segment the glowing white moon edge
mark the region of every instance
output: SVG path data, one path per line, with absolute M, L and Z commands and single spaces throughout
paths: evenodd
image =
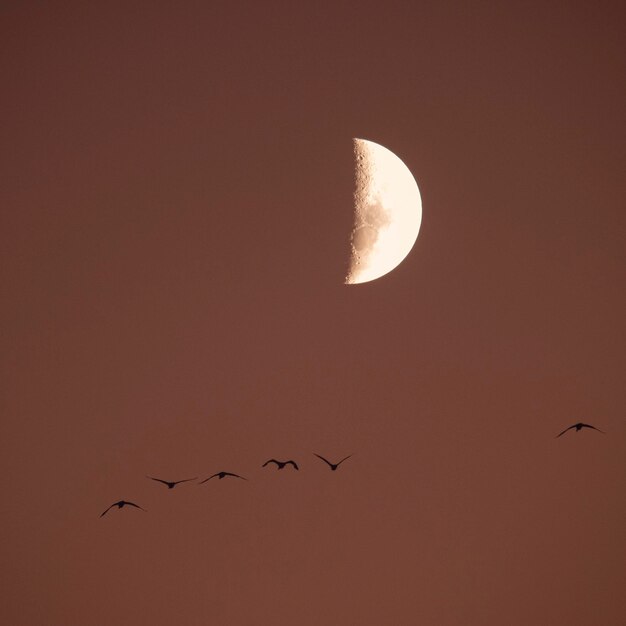
M 353 141 L 355 160 L 354 225 L 351 236 L 351 251 L 350 266 L 345 284 L 356 284 L 374 280 L 390 272 L 408 255 L 416 240 L 421 225 L 422 209 L 421 198 L 416 181 L 407 166 L 390 150 L 374 142 L 355 138 Z

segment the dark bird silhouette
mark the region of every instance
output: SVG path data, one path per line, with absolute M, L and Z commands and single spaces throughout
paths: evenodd
M 168 481 L 157 478 L 156 478 L 149 476 L 145 476 L 148 478 L 154 481 L 156 481 L 164 484 L 167 485 L 168 489 L 172 489 L 178 484 L 195 480 L 197 480 L 197 477 L 189 479 L 185 479 L 177 481 Z
M 224 471 L 222 471 L 215 474 L 200 482 L 199 484 L 202 484 L 213 478 L 217 477 L 220 480 L 227 476 L 238 478 L 245 480 L 247 480 L 247 479 L 239 475 L 232 473 Z
M 275 459 L 270 459 L 263 464 L 262 467 L 266 467 L 269 463 L 273 463 L 277 465 L 277 467 L 279 470 L 283 469 L 286 465 L 290 464 L 291 465 L 296 469 L 294 470 L 299 470 L 299 468 L 297 464 L 292 460 L 284 461 L 279 461 Z
M 332 463 L 322 456 L 316 453 L 312 453 L 316 456 L 323 461 L 329 465 L 332 471 L 336 471 L 339 466 L 339 465 L 352 456 L 353 455 L 349 455 L 344 458 L 337 463 L 335 464 Z
M 101 517 L 105 515 L 109 510 L 115 506 L 116 506 L 120 509 L 127 505 L 140 509 L 143 511 L 147 511 L 140 506 L 132 502 L 128 501 L 121 500 L 119 501 L 114 503 L 107 508 L 100 516 Z
M 601 430 L 591 425 L 580 422 L 570 426 L 564 430 L 558 435 L 555 437 L 557 438 L 561 436 L 569 430 L 574 429 L 578 432 L 584 428 L 588 428 L 596 430 L 601 433 L 606 434 Z

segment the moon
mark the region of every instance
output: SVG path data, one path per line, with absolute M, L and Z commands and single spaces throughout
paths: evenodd
M 357 284 L 374 280 L 388 273 L 400 264 L 413 247 L 420 229 L 422 213 L 421 197 L 416 181 L 407 166 L 393 153 L 383 146 L 368 140 L 354 138 L 353 142 L 355 161 L 354 222 L 350 240 L 351 253 L 348 273 L 344 284 Z

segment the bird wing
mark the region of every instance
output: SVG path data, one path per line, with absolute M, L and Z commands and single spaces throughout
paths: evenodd
M 573 426 L 570 426 L 557 435 L 556 438 L 557 438 L 563 435 L 564 433 L 573 428 L 575 428 L 575 425 L 571 425 Z
M 158 478 L 156 478 L 146 475 L 146 477 L 155 481 L 168 485 L 170 484 L 169 482 Z
M 111 508 L 117 505 L 117 503 L 115 503 L 111 505 L 102 513 L 101 513 L 100 517 L 104 516 Z
M 297 470 L 299 470 L 299 468 L 297 464 L 292 460 L 290 460 L 286 462 L 286 464 L 290 464 Z
M 199 484 L 202 484 L 213 478 L 220 475 L 217 473 L 200 482 Z
M 346 460 L 350 458 L 352 455 L 352 454 L 345 457 L 340 461 L 336 464 L 338 466 Z
M 326 463 L 327 463 L 331 468 L 333 464 L 331 463 L 326 459 L 322 456 L 316 453 L 313 454 L 322 460 Z
M 196 477 L 189 479 L 185 479 L 173 482 L 175 483 L 173 484 L 177 484 L 191 481 L 196 480 L 197 480 L 198 477 Z
M 267 461 L 261 466 L 263 467 L 267 466 L 270 463 L 274 463 L 277 465 L 279 465 L 279 463 L 278 461 L 274 459 L 271 459 Z
M 582 423 L 582 427 L 585 427 L 593 429 L 604 434 L 606 434 L 605 432 L 594 426 L 588 424 Z
M 229 476 L 236 477 L 244 480 L 248 480 L 247 479 L 241 476 L 234 473 L 226 472 L 225 474 Z
M 147 511 L 144 509 L 140 506 L 132 502 L 126 501 L 125 500 L 125 504 L 128 505 L 135 507 L 144 511 Z

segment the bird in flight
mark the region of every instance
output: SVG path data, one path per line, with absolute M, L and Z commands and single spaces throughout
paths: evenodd
M 222 471 L 215 474 L 200 482 L 199 484 L 202 484 L 213 478 L 217 477 L 220 480 L 227 476 L 238 478 L 245 480 L 247 480 L 247 479 L 237 474 L 224 471 Z
M 299 468 L 297 464 L 292 460 L 284 461 L 279 461 L 275 459 L 270 459 L 263 464 L 262 467 L 266 467 L 269 463 L 273 463 L 277 465 L 278 470 L 285 468 L 284 467 L 289 464 L 293 466 L 295 470 L 299 470 Z
M 176 481 L 168 481 L 157 478 L 156 478 L 149 476 L 145 476 L 150 479 L 164 484 L 167 485 L 168 489 L 172 489 L 178 484 L 195 480 L 197 480 L 197 477 L 189 479 L 185 479 Z
M 588 428 L 596 430 L 601 433 L 606 434 L 601 430 L 591 425 L 580 422 L 570 426 L 564 430 L 558 435 L 555 437 L 557 438 L 561 436 L 569 430 L 574 429 L 578 432 L 584 428 Z
M 105 515 L 109 510 L 115 506 L 116 506 L 120 509 L 127 505 L 146 511 L 145 509 L 144 509 L 140 506 L 132 502 L 128 501 L 121 500 L 119 501 L 114 503 L 107 508 L 100 516 L 101 517 Z
M 331 471 L 336 471 L 339 466 L 339 465 L 352 456 L 353 455 L 349 455 L 344 458 L 337 463 L 335 464 L 332 463 L 322 456 L 318 454 L 315 453 L 313 454 L 326 463 L 330 466 Z

